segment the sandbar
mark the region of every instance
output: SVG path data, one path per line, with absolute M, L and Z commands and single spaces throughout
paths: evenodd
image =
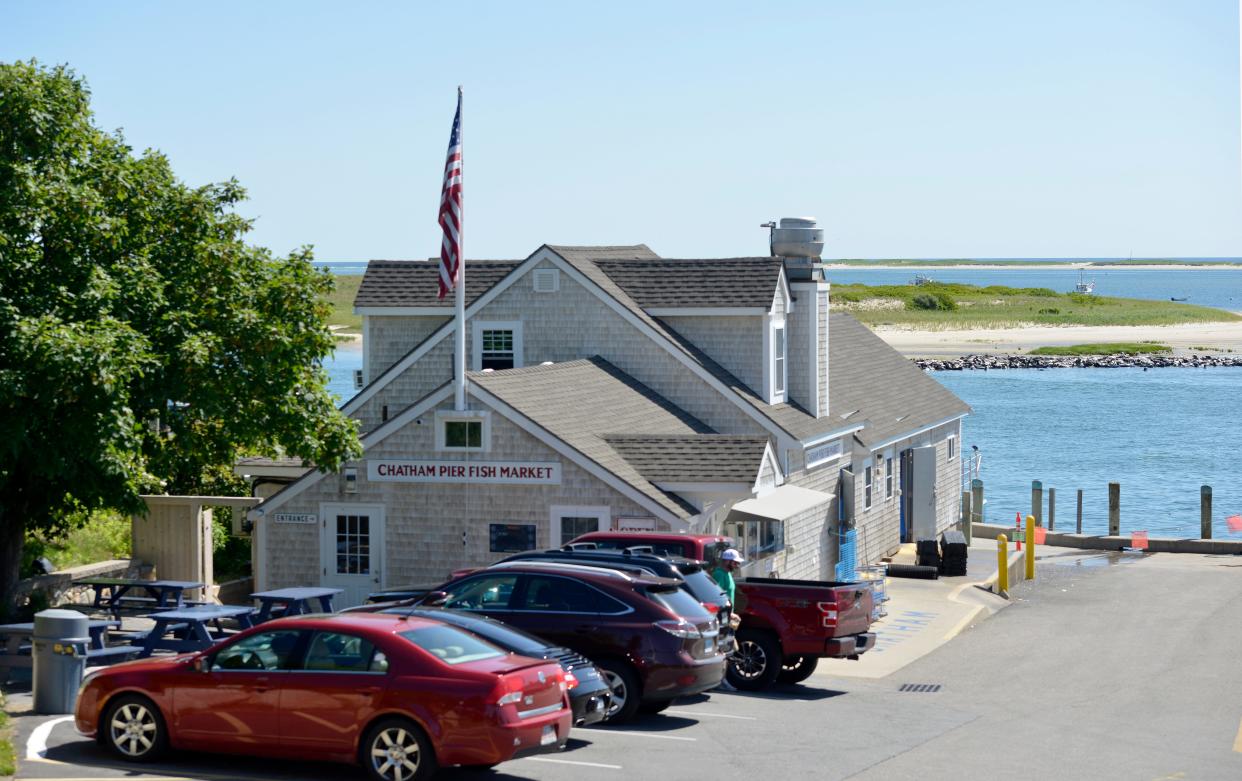
M 956 330 L 919 330 L 894 326 L 879 326 L 872 328 L 884 341 L 907 357 L 958 357 L 971 354 L 1020 354 L 1041 346 L 1067 346 L 1076 344 L 1154 341 L 1174 348 L 1174 354 L 1208 354 L 1224 352 L 1242 353 L 1242 322 L 1227 322 L 1153 326 L 1031 326 Z

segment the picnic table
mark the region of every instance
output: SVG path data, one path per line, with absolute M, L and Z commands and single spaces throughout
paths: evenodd
M 302 615 L 313 611 L 313 602 L 318 600 L 320 610 L 325 613 L 333 613 L 333 597 L 344 590 L 340 588 L 314 587 L 294 587 L 254 593 L 250 596 L 260 602 L 260 609 L 254 623 L 262 623 L 276 617 Z
M 7 678 L 8 670 L 13 667 L 28 668 L 33 666 L 32 646 L 33 642 L 34 622 L 0 625 L 0 637 L 3 637 L 3 651 L 0 655 L 0 668 L 3 672 L 0 678 Z M 118 629 L 121 625 L 118 619 L 91 619 L 87 621 L 90 641 L 87 653 L 88 662 L 120 661 L 138 652 L 138 648 L 131 646 L 107 646 L 106 637 L 109 629 Z
M 94 593 L 92 608 L 104 610 L 119 618 L 122 609 L 140 612 L 186 607 L 185 591 L 205 587 L 202 582 L 163 580 L 149 580 L 100 577 L 74 581 L 75 585 L 90 586 Z
M 199 605 L 152 613 L 146 617 L 155 621 L 154 628 L 143 638 L 139 658 L 149 657 L 155 650 L 169 650 L 180 653 L 208 648 L 225 634 L 220 622 L 224 619 L 235 619 L 242 629 L 253 626 L 254 609 L 250 607 L 226 605 Z M 214 625 L 217 633 L 213 636 L 209 625 Z M 171 632 L 174 637 L 166 637 Z

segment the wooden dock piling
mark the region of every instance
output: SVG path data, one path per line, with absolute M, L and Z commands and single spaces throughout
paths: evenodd
M 1042 511 L 1043 497 L 1043 491 L 1042 482 L 1038 480 L 1033 480 L 1031 490 L 1031 508 L 1030 515 L 1034 517 L 1036 526 L 1043 526 L 1043 515 Z
M 1076 534 L 1082 534 L 1083 510 L 1083 489 L 1077 489 L 1077 513 Z
M 1120 483 L 1111 481 L 1108 485 L 1108 512 L 1109 536 L 1120 536 Z
M 1056 495 L 1055 488 L 1051 487 L 1048 490 L 1048 530 L 1053 531 L 1055 527 L 1055 499 Z
M 1212 539 L 1212 487 L 1204 484 L 1201 488 L 1201 539 Z

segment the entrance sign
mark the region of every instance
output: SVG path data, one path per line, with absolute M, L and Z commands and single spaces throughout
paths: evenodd
M 367 467 L 368 481 L 433 483 L 505 484 L 512 485 L 559 485 L 561 481 L 561 462 L 503 462 L 428 460 L 384 460 L 368 460 Z
M 313 524 L 317 522 L 317 518 L 316 514 L 310 513 L 274 513 L 271 517 L 272 521 L 276 523 L 309 524 Z

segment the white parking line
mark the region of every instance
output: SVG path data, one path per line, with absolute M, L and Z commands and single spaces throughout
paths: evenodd
M 754 717 L 717 713 L 702 712 L 678 709 L 672 709 L 668 712 L 693 716 L 700 716 L 741 720 L 749 720 L 753 721 L 758 719 Z
M 524 760 L 529 761 L 545 762 L 608 769 L 621 770 L 623 766 L 609 764 L 579 761 L 566 760 L 540 757 L 525 757 Z
M 43 760 L 47 750 L 47 741 L 53 729 L 60 724 L 74 720 L 72 716 L 65 716 L 49 720 L 38 725 L 32 732 L 27 741 L 26 760 Z
M 688 737 L 664 735 L 656 733 L 626 730 L 591 729 L 583 731 L 593 736 L 598 735 L 612 735 L 623 736 L 646 737 L 656 739 L 689 742 L 696 742 L 696 738 Z

